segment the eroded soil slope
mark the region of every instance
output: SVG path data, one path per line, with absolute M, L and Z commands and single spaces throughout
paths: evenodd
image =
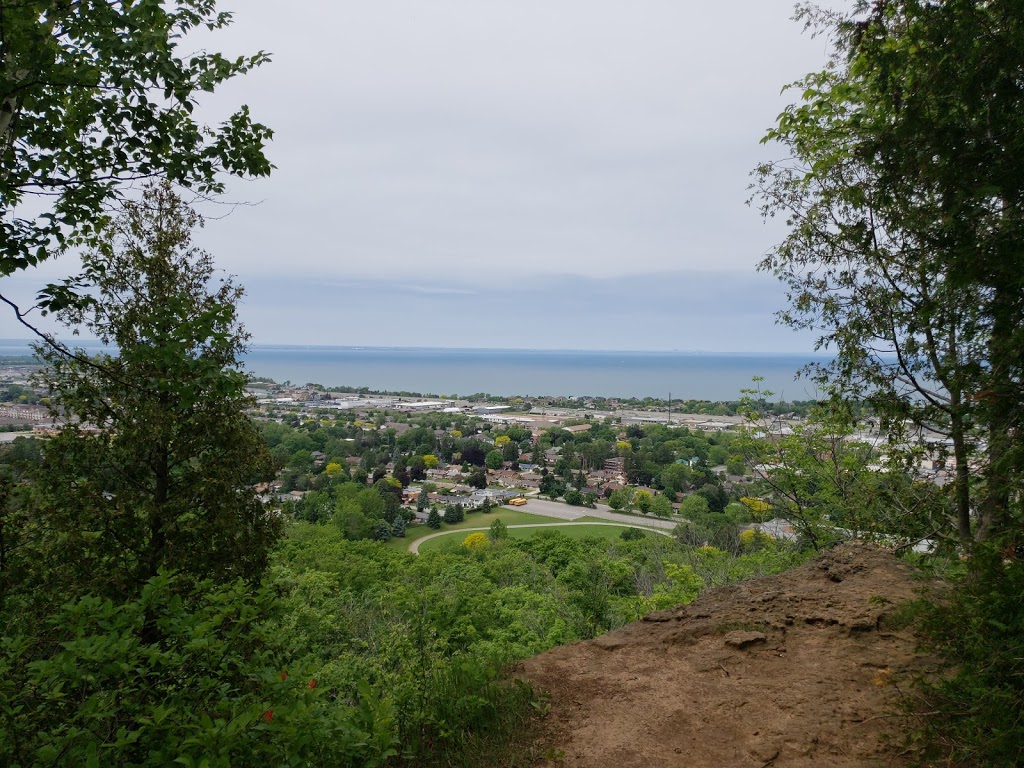
M 660 766 L 712 767 L 902 766 L 900 743 L 909 725 L 900 714 L 900 692 L 930 664 L 915 652 L 915 640 L 909 630 L 893 629 L 888 619 L 899 604 L 914 599 L 921 582 L 914 580 L 911 569 L 886 552 L 867 545 L 848 544 L 788 573 L 707 592 L 691 605 L 660 612 L 591 641 L 558 648 L 525 662 L 520 674 L 551 696 L 551 710 L 546 722 L 548 742 L 563 753 L 566 768 L 624 768 Z

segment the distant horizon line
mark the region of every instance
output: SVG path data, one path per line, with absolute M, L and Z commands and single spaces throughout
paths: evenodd
M 732 357 L 794 357 L 831 358 L 835 356 L 819 351 L 723 351 L 704 349 L 623 349 L 555 347 L 462 347 L 403 345 L 361 344 L 335 345 L 337 344 L 253 342 L 249 345 L 251 349 L 281 348 L 286 349 L 328 349 L 358 351 L 367 350 L 412 351 L 493 352 L 593 353 L 616 354 L 693 355 Z M 76 337 L 63 341 L 71 345 L 80 344 L 92 346 L 103 346 L 97 339 Z M 30 345 L 38 340 L 22 338 L 0 339 L 0 345 L 15 344 Z

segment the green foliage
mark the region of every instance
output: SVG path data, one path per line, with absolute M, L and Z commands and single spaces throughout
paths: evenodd
M 564 499 L 566 503 L 572 506 L 582 506 L 585 500 L 584 496 L 578 489 L 571 488 L 564 491 Z
M 857 3 L 852 14 L 832 13 L 805 6 L 798 12 L 816 31 L 832 36 L 837 49 L 828 66 L 796 83 L 801 101 L 786 108 L 764 140 L 783 145 L 791 156 L 756 169 L 756 185 L 765 216 L 785 215 L 790 232 L 760 265 L 786 282 L 791 305 L 779 318 L 792 326 L 820 331 L 819 345 L 835 350 L 834 363 L 815 371 L 828 390 L 869 403 L 895 450 L 909 441 L 908 425 L 925 427 L 946 436 L 957 466 L 951 489 L 955 512 L 940 534 L 982 540 L 1019 528 L 1024 467 L 1020 372 L 1024 356 L 1024 304 L 1021 300 L 1020 242 L 1024 239 L 1024 217 L 1006 214 L 1024 208 L 1024 104 L 1018 75 L 1024 52 L 1024 6 L 1017 2 L 895 0 L 881 4 Z
M 139 202 L 126 203 L 119 218 L 101 233 L 96 249 L 82 255 L 83 274 L 68 281 L 89 289 L 93 299 L 86 307 L 67 307 L 56 314 L 63 324 L 116 347 L 116 354 L 104 352 L 94 356 L 53 343 L 38 344 L 35 351 L 47 363 L 38 376 L 49 388 L 66 425 L 45 447 L 46 466 L 33 485 L 37 514 L 44 522 L 46 556 L 68 586 L 131 594 L 163 567 L 197 579 L 260 578 L 279 530 L 279 520 L 267 514 L 249 486 L 270 467 L 265 445 L 245 411 L 251 404 L 238 363 L 248 338 L 237 320 L 236 305 L 243 292 L 227 278 L 215 283 L 212 258 L 191 245 L 191 232 L 201 221 L 166 184 L 147 186 Z
M 507 525 L 500 518 L 494 520 L 491 524 L 489 529 L 488 536 L 492 542 L 496 543 L 507 538 L 508 536 Z
M 463 521 L 465 516 L 463 509 L 460 505 L 450 504 L 446 508 L 443 517 L 444 522 L 451 525 Z
M 8 632 L 0 642 L 0 762 L 6 765 L 48 764 L 58 766 L 118 765 L 152 766 L 185 765 L 307 764 L 321 761 L 340 766 L 380 765 L 394 750 L 390 737 L 378 737 L 366 709 L 374 705 L 369 695 L 353 707 L 342 705 L 297 668 L 286 674 L 265 623 L 279 599 L 269 590 L 255 591 L 241 581 L 219 587 L 206 584 L 197 592 L 183 596 L 183 586 L 163 572 L 146 583 L 137 598 L 122 603 L 87 595 L 65 605 L 43 623 Z
M 442 521 L 441 517 L 436 508 L 431 508 L 426 523 L 428 527 L 436 530 L 441 528 Z
M 709 504 L 705 496 L 697 494 L 692 494 L 684 497 L 680 505 L 680 514 L 685 517 L 689 518 L 706 516 L 710 511 Z
M 671 517 L 673 510 L 672 505 L 668 498 L 664 494 L 660 494 L 652 498 L 650 505 L 650 512 L 659 517 L 666 518 Z
M 487 468 L 493 470 L 497 470 L 502 468 L 504 461 L 502 452 L 498 450 L 492 450 L 486 454 L 485 463 Z
M 265 53 L 231 58 L 181 45 L 194 29 L 220 29 L 230 24 L 230 14 L 218 13 L 212 0 L 175 0 L 171 2 L 98 2 L 54 3 L 44 0 L 3 3 L 3 62 L 0 72 L 0 141 L 5 150 L 0 157 L 0 195 L 4 214 L 0 219 L 0 273 L 7 275 L 58 253 L 68 242 L 93 244 L 121 184 L 159 175 L 174 183 L 208 194 L 224 188 L 218 172 L 262 176 L 272 169 L 262 150 L 272 133 L 265 126 L 252 122 L 244 106 L 215 128 L 201 125 L 191 117 L 198 96 L 267 61 Z M 44 304 L 55 310 L 70 300 L 74 286 L 67 284 L 43 291 Z M 39 195 L 50 202 L 39 216 L 25 198 Z
M 557 498 L 563 494 L 566 490 L 565 484 L 558 480 L 554 474 L 548 474 L 543 476 L 539 484 L 539 493 L 553 499 Z
M 1011 550 L 1001 551 L 993 547 L 978 547 L 967 574 L 961 574 L 948 601 L 931 605 L 925 617 L 925 625 L 934 647 L 948 658 L 955 670 L 953 674 L 927 684 L 925 692 L 931 714 L 924 722 L 933 752 L 951 764 L 975 766 L 1015 766 L 1024 761 L 1024 726 L 1019 715 L 1024 709 L 1024 605 L 1020 598 L 1024 591 L 1024 565 Z
M 854 425 L 851 411 L 841 400 L 832 400 L 816 408 L 805 422 L 785 434 L 772 434 L 770 426 L 752 410 L 750 426 L 735 444 L 746 456 L 761 484 L 768 500 L 745 499 L 749 509 L 757 509 L 758 518 L 779 517 L 789 521 L 802 539 L 815 548 L 827 547 L 839 537 L 838 527 L 865 538 L 876 535 L 895 536 L 913 541 L 942 526 L 951 512 L 941 490 L 935 486 L 912 482 L 907 466 L 898 452 L 883 458 L 873 444 L 853 439 Z
M 665 572 L 667 580 L 656 585 L 651 595 L 647 601 L 647 606 L 652 610 L 661 610 L 692 602 L 698 596 L 704 585 L 703 581 L 694 571 L 691 565 L 678 564 L 669 562 L 665 564 Z
M 609 506 L 614 510 L 620 510 L 631 511 L 634 503 L 635 488 L 627 487 L 613 491 L 608 500 Z
M 373 537 L 376 541 L 385 542 L 389 541 L 392 536 L 392 527 L 386 520 L 381 520 L 374 526 L 373 533 Z

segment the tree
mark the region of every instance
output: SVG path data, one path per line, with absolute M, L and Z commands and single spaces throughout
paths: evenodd
M 471 550 L 478 550 L 486 548 L 490 542 L 486 534 L 482 532 L 475 532 L 467 535 L 463 541 L 462 546 Z
M 477 467 L 469 474 L 465 482 L 470 486 L 481 490 L 487 488 L 487 479 L 485 470 L 481 467 Z
M 696 494 L 692 494 L 685 497 L 681 503 L 680 508 L 681 515 L 685 517 L 695 517 L 699 519 L 709 513 L 709 506 L 706 498 Z
M 103 230 L 101 241 L 82 257 L 84 273 L 73 282 L 90 290 L 89 302 L 56 313 L 65 326 L 92 335 L 114 350 L 90 357 L 84 350 L 68 350 L 60 345 L 36 344 L 36 351 L 46 364 L 39 376 L 50 391 L 54 411 L 66 424 L 46 446 L 46 470 L 36 480 L 37 504 L 53 537 L 51 558 L 101 590 L 115 584 L 132 593 L 162 568 L 177 570 L 193 579 L 260 578 L 280 528 L 278 518 L 266 512 L 250 486 L 271 466 L 266 445 L 244 410 L 251 406 L 239 360 L 249 338 L 237 320 L 236 305 L 243 291 L 228 278 L 215 282 L 212 257 L 190 245 L 191 231 L 202 222 L 165 183 L 146 187 L 140 202 L 125 204 L 120 216 Z
M 636 507 L 641 513 L 646 515 L 651 511 L 652 495 L 648 490 L 638 490 L 634 496 L 634 502 Z
M 574 488 L 570 488 L 565 491 L 564 495 L 564 499 L 567 504 L 574 506 L 582 506 L 584 502 L 584 496 L 580 491 Z
M 502 468 L 504 461 L 502 453 L 497 450 L 492 450 L 486 454 L 485 461 L 486 467 L 491 470 L 497 470 Z
M 565 490 L 565 486 L 552 474 L 544 475 L 539 484 L 539 493 L 548 497 L 554 499 L 561 495 Z
M 497 542 L 507 538 L 508 536 L 507 525 L 499 518 L 492 522 L 489 529 L 488 536 L 492 542 Z
M 574 479 L 573 484 L 576 489 L 579 490 L 586 488 L 587 482 L 586 476 L 581 468 L 577 473 Z
M 692 475 L 692 471 L 686 464 L 671 464 L 658 474 L 657 480 L 668 493 L 675 494 L 682 494 L 690 485 L 690 479 Z
M 406 521 L 404 516 L 397 516 L 394 520 L 391 526 L 391 532 L 394 537 L 399 538 L 404 538 L 406 534 Z
M 625 488 L 614 490 L 609 498 L 609 505 L 614 509 L 619 510 L 632 511 L 636 489 L 630 486 L 626 486 Z
M 446 506 L 443 517 L 443 521 L 448 525 L 455 524 L 461 521 L 465 516 L 460 515 L 461 507 L 455 504 L 450 504 Z
M 432 507 L 427 518 L 427 526 L 432 529 L 440 529 L 442 521 L 437 509 L 438 508 Z
M 520 451 L 518 445 L 512 442 L 506 442 L 501 448 L 502 457 L 504 461 L 513 462 L 518 462 L 520 455 Z
M 944 526 L 950 510 L 942 498 L 942 490 L 931 484 L 913 482 L 899 455 L 895 454 L 887 460 L 870 444 L 853 438 L 852 416 L 842 403 L 830 402 L 813 410 L 807 421 L 783 435 L 769 433 L 767 424 L 757 425 L 738 442 L 747 454 L 760 483 L 770 491 L 770 504 L 756 499 L 742 498 L 742 502 L 761 519 L 774 515 L 788 520 L 802 538 L 816 548 L 835 540 L 837 525 L 856 536 L 884 535 L 889 540 L 896 536 L 912 541 L 927 537 L 938 526 Z M 879 472 L 871 468 L 883 465 L 889 471 Z
M 392 527 L 386 520 L 380 520 L 375 524 L 373 531 L 373 538 L 378 541 L 385 542 L 390 541 L 392 534 Z
M 1024 7 L 1011 2 L 889 0 L 871 5 L 860 3 L 852 17 L 808 7 L 801 12 L 811 25 L 834 36 L 837 52 L 826 69 L 797 82 L 804 102 L 788 107 L 766 138 L 789 149 L 789 159 L 757 168 L 757 193 L 767 216 L 785 215 L 791 230 L 761 265 L 788 285 L 792 308 L 780 314 L 784 323 L 822 331 L 820 346 L 835 345 L 836 363 L 818 370 L 821 381 L 844 396 L 868 400 L 893 443 L 907 442 L 907 423 L 948 435 L 956 465 L 954 488 L 956 531 L 963 541 L 1011 532 L 1017 525 L 1024 464 L 1021 368 L 1024 364 L 1024 293 L 1021 289 L 1020 245 L 1024 237 L 1024 98 L 1020 85 L 1020 63 L 1024 56 Z
M 483 445 L 477 440 L 466 440 L 461 447 L 461 459 L 463 463 L 467 463 L 479 467 L 484 467 L 486 459 L 486 452 Z
M 273 168 L 262 152 L 271 130 L 251 120 L 245 106 L 212 130 L 192 118 L 197 96 L 267 61 L 266 53 L 229 59 L 219 54 L 192 51 L 190 31 L 205 27 L 217 30 L 230 24 L 231 14 L 217 12 L 213 0 L 171 0 L 164 2 L 26 0 L 3 3 L 0 42 L 0 265 L 0 274 L 11 274 L 53 256 L 68 244 L 98 245 L 107 234 L 107 210 L 124 183 L 157 176 L 207 195 L 224 189 L 219 173 L 264 176 Z M 43 304 L 57 311 L 70 297 L 70 286 L 52 286 L 42 294 Z M 190 48 L 187 56 L 178 48 L 186 38 Z
M 417 511 L 422 512 L 426 509 L 429 504 L 429 494 L 427 489 L 425 486 L 420 489 L 417 500 Z
M 655 516 L 666 518 L 671 516 L 673 510 L 672 505 L 668 498 L 663 494 L 659 494 L 651 499 L 650 510 Z
M 696 492 L 697 494 L 705 497 L 708 502 L 710 511 L 716 513 L 722 513 L 730 501 L 728 495 L 721 486 L 716 483 L 709 483 L 700 487 Z
M 426 476 L 426 466 L 423 456 L 414 456 L 409 459 L 408 466 L 408 473 L 411 481 L 422 481 Z

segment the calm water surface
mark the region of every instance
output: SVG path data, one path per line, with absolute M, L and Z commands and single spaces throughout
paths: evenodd
M 411 391 L 441 395 L 466 395 L 483 392 L 498 395 L 542 395 L 644 397 L 683 399 L 736 400 L 754 376 L 764 376 L 763 386 L 787 401 L 814 398 L 814 385 L 805 379 L 795 380 L 798 369 L 815 359 L 812 355 L 717 354 L 682 352 L 460 349 L 275 345 L 255 345 L 245 358 L 246 368 L 255 375 L 295 384 L 316 383 L 332 387 L 368 387 L 375 390 Z M 27 340 L 0 340 L 0 355 L 30 354 Z M 87 348 L 99 348 L 95 342 L 79 342 Z

